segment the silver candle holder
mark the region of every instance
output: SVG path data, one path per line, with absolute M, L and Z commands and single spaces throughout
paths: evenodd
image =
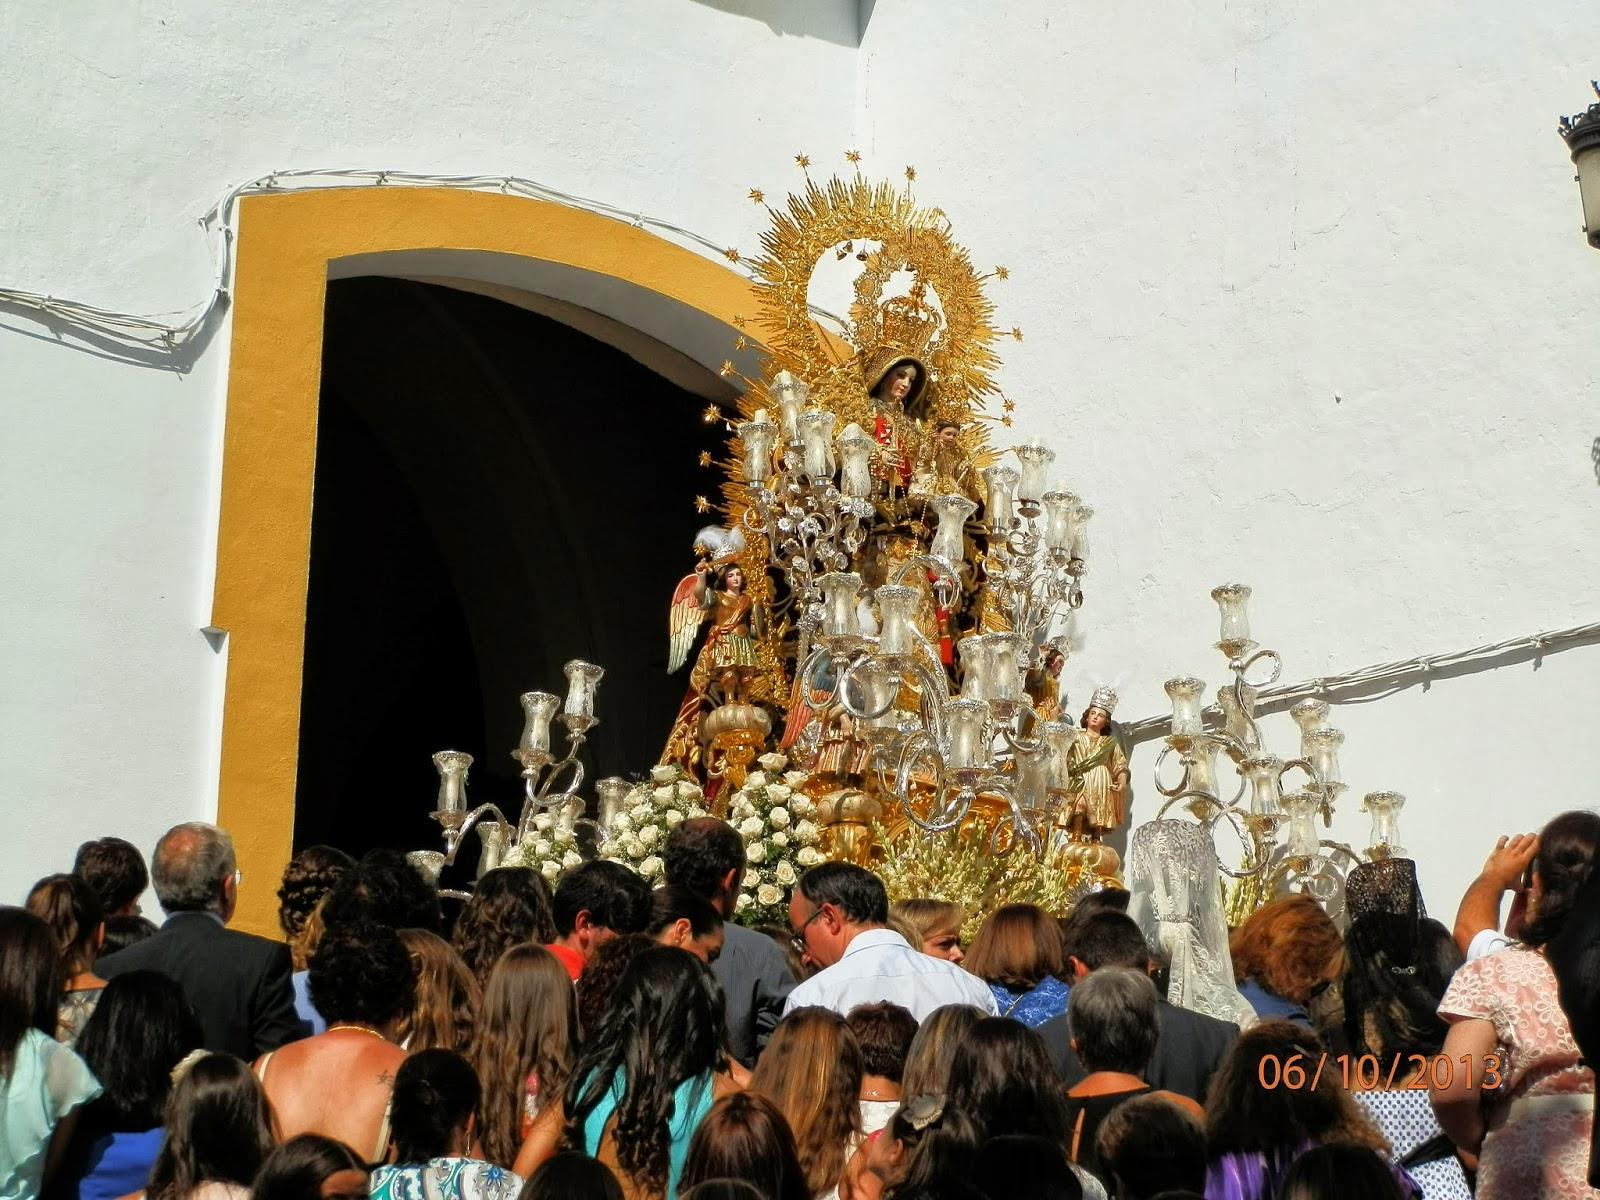
M 472 807 L 467 796 L 468 773 L 474 761 L 472 754 L 453 750 L 440 751 L 431 757 L 439 777 L 436 807 L 430 815 L 441 825 L 445 851 L 416 851 L 407 858 L 436 884 L 445 868 L 453 864 L 467 835 L 476 829 L 480 843 L 477 877 L 500 865 L 508 849 L 529 835 L 539 814 L 549 813 L 561 827 L 571 830 L 584 820 L 585 802 L 577 795 L 586 775 L 579 755 L 590 731 L 599 724 L 594 697 L 605 670 L 598 666 L 575 658 L 563 667 L 569 686 L 565 700 L 551 692 L 532 691 L 519 697 L 525 719 L 516 749 L 510 752 L 521 768 L 524 797 L 515 823 L 493 802 Z M 552 744 L 552 723 L 560 723 L 566 740 L 565 751 L 558 754 Z M 606 800 L 623 781 L 601 780 L 602 808 Z M 442 888 L 441 894 L 465 898 L 465 892 Z

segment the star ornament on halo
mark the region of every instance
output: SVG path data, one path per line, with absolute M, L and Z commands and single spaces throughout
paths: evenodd
M 749 191 L 749 197 L 755 204 L 760 204 L 764 203 L 764 192 L 760 189 L 752 187 Z
M 703 495 L 696 495 L 694 502 L 695 511 L 699 514 L 704 514 L 710 511 L 711 505 L 707 497 Z
M 701 468 L 707 468 L 711 466 L 713 461 L 711 452 L 708 450 L 702 450 L 698 457 L 698 463 Z
M 719 369 L 719 375 L 725 378 L 731 376 L 734 372 L 734 363 L 730 360 L 724 360 Z M 706 418 L 708 422 L 715 419 L 715 415 L 718 411 L 714 405 L 707 411 L 713 414 Z
M 708 405 L 703 411 L 702 416 L 702 420 L 708 424 L 714 423 L 721 415 L 721 410 L 717 404 L 708 404 Z M 724 375 L 731 373 L 731 363 L 727 363 L 723 365 L 728 369 L 723 372 Z

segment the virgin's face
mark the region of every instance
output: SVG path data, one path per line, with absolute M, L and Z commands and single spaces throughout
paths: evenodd
M 894 368 L 889 377 L 888 395 L 897 402 L 903 402 L 909 394 L 915 382 L 917 370 L 913 365 L 906 363 Z
M 1105 730 L 1107 722 L 1107 716 L 1104 711 L 1098 708 L 1090 708 L 1085 717 L 1085 728 L 1091 732 L 1099 733 Z

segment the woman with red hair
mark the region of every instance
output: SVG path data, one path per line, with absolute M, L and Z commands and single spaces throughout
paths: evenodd
M 1298 893 L 1277 897 L 1261 907 L 1234 932 L 1229 943 L 1239 990 L 1261 1018 L 1286 1019 L 1311 1028 L 1307 1005 L 1343 973 L 1342 940 L 1336 926 L 1313 897 Z

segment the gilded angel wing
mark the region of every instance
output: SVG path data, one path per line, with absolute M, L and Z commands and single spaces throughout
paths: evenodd
M 698 596 L 699 574 L 691 573 L 683 578 L 675 589 L 669 611 L 669 650 L 668 673 L 676 673 L 687 661 L 698 629 L 707 612 L 701 605 Z

